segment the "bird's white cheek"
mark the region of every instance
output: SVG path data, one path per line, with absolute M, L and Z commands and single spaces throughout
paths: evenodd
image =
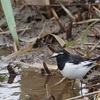
M 53 53 L 52 57 L 54 57 L 58 56 L 58 53 Z

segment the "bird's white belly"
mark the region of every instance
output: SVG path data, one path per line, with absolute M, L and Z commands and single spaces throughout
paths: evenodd
M 64 76 L 71 79 L 82 78 L 83 78 L 83 76 L 93 67 L 84 66 L 83 67 L 84 63 L 81 63 L 77 65 L 78 64 L 75 65 L 71 63 L 66 63 L 64 68 L 65 69 L 61 70 L 61 72 L 63 75 Z

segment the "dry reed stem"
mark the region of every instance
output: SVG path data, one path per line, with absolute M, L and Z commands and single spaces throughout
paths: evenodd
M 84 97 L 94 95 L 99 93 L 100 91 L 100 90 L 96 91 L 90 93 L 84 94 Z M 78 100 L 78 99 L 83 97 L 83 95 L 79 95 L 81 96 L 78 96 L 66 99 L 64 100 Z
M 91 49 L 90 52 L 94 50 L 100 43 L 100 39 Z
M 3 31 L 1 32 L 0 33 L 1 34 L 10 34 L 10 31 Z M 16 31 L 19 32 L 26 30 L 30 30 L 30 28 L 25 28 L 27 29 L 20 29 Z

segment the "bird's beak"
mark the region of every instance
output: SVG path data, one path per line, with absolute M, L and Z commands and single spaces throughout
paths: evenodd
M 54 54 L 50 57 L 49 58 L 49 59 L 54 58 L 59 54 L 53 53 Z
M 52 55 L 52 56 L 49 57 L 49 59 L 56 57 Z
M 54 58 L 52 55 L 50 58 L 49 56 L 49 59 Z

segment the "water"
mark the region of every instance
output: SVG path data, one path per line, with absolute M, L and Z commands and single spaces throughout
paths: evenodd
M 33 70 L 31 69 L 29 70 L 24 70 L 22 74 L 22 78 L 21 83 L 22 84 L 21 89 L 22 91 L 21 96 L 21 100 L 24 96 L 24 99 L 28 94 L 31 99 L 32 100 L 37 97 L 39 100 L 45 100 L 47 97 L 46 85 L 48 85 L 48 86 L 50 89 L 49 93 L 54 96 L 56 100 L 58 100 L 56 99 L 62 100 L 58 98 L 62 98 L 60 97 L 65 98 L 67 98 L 72 96 L 73 94 L 71 88 L 71 82 L 67 80 L 58 85 L 54 86 L 55 87 L 50 88 L 52 86 L 63 78 L 62 77 L 59 73 L 57 73 L 54 75 L 49 77 L 45 75 L 46 76 L 43 76 L 39 73 L 35 72 L 33 68 Z
M 35 72 L 34 69 L 24 69 L 20 74 L 22 75 L 17 75 L 14 80 L 12 84 L 9 84 L 8 82 L 9 78 L 9 74 L 8 74 L 6 69 L 2 71 L 0 71 L 0 78 L 1 76 L 0 81 L 1 81 L 0 84 L 0 100 L 22 100 L 30 98 L 30 100 L 32 100 L 37 97 L 39 100 L 43 100 L 47 98 L 46 88 L 45 87 L 47 83 L 49 87 L 50 87 L 59 81 L 62 77 L 62 76 L 58 74 L 58 75 L 49 76 L 51 77 L 49 79 L 47 75 L 43 76 L 39 73 Z M 67 98 L 72 96 L 74 94 L 71 91 L 70 86 L 71 88 L 71 83 L 66 81 L 67 82 L 62 82 L 62 83 L 50 89 L 51 93 L 56 99 L 60 98 L 60 96 L 63 98 Z
M 6 70 L 1 70 L 0 73 L 0 100 L 18 100 L 20 96 L 21 88 L 20 90 L 20 85 L 21 85 L 19 81 L 21 80 L 21 75 L 16 76 L 16 77 L 13 82 L 12 84 L 8 84 L 9 76 L 7 70 L 5 69 Z
M 6 63 L 1 61 L 0 64 L 0 100 L 19 100 L 20 96 L 21 88 L 20 89 L 21 83 L 20 85 L 21 75 L 17 75 L 13 81 L 13 83 L 11 84 L 7 83 L 11 81 L 13 77 L 10 76 L 6 67 L 4 66 L 8 65 Z M 0 58 L 1 58 L 8 55 L 8 54 L 12 53 L 12 48 L 4 48 L 0 49 Z

